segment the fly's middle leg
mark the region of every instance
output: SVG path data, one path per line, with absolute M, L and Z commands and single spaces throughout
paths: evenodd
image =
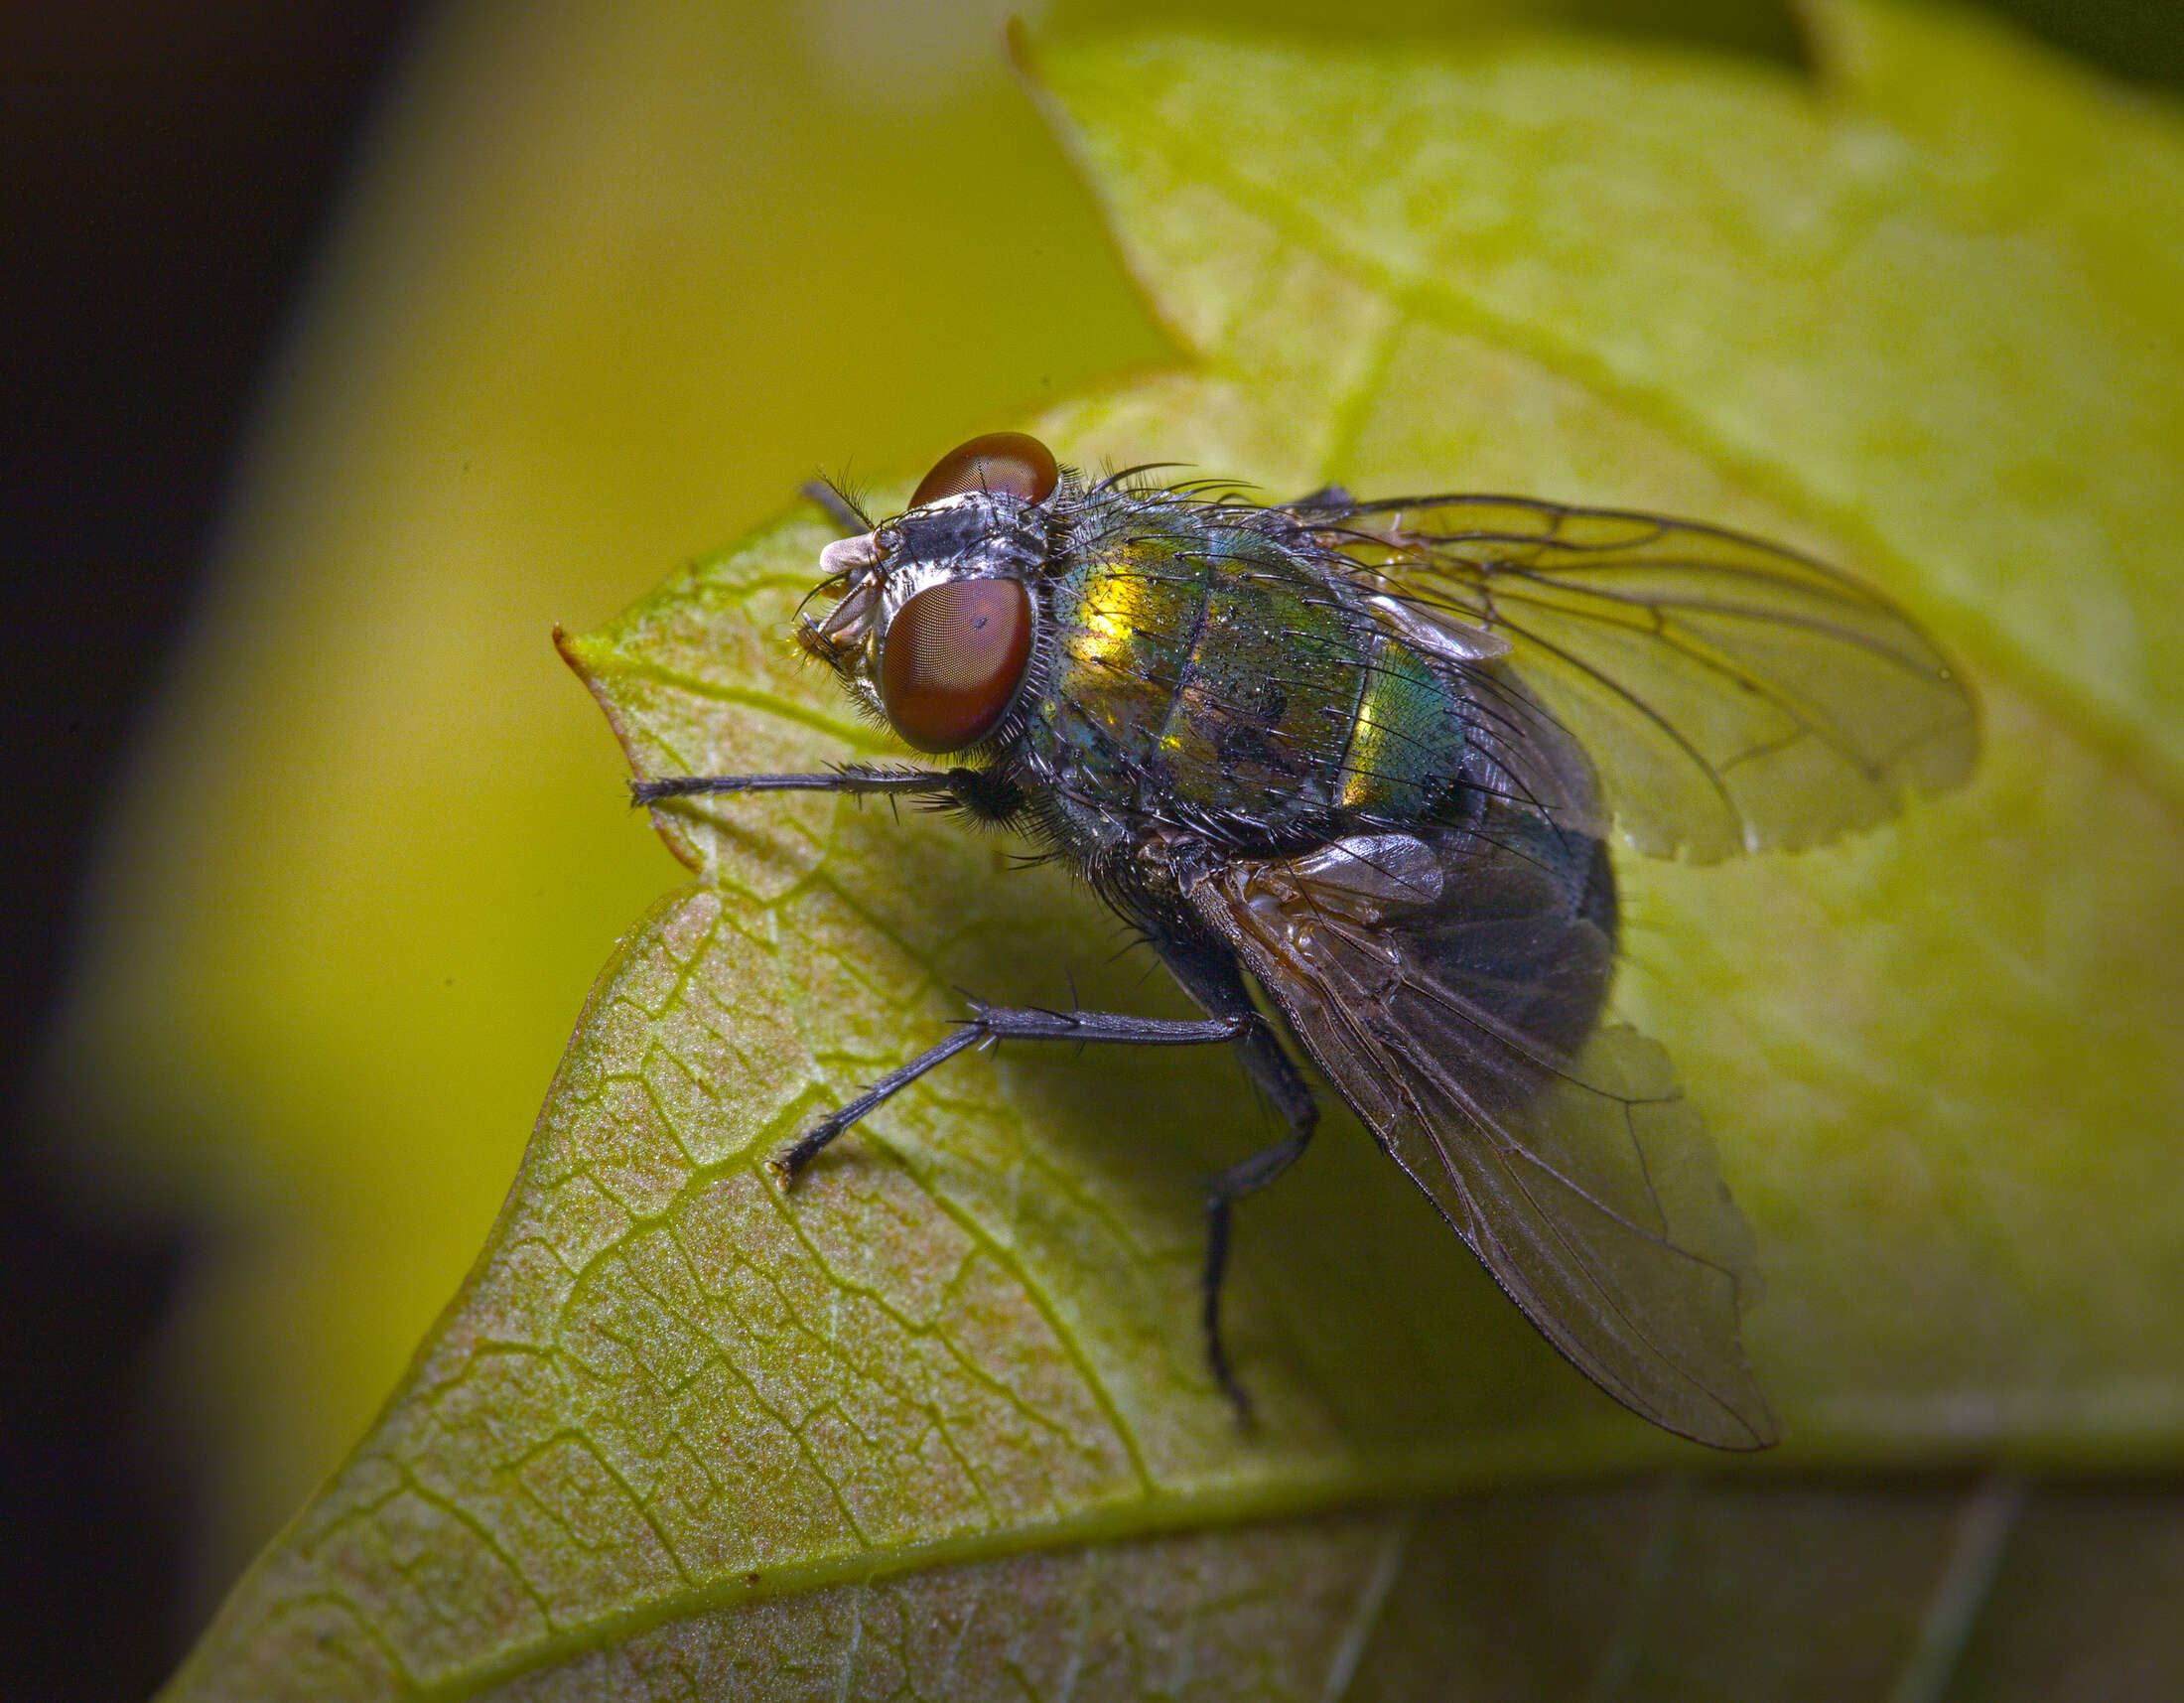
M 1142 1045 L 1204 1045 L 1239 1040 L 1244 1024 L 1234 1016 L 1217 1016 L 1204 1020 L 1169 1020 L 1113 1013 L 1001 1008 L 974 1002 L 973 1013 L 952 1035 L 905 1064 L 806 1131 L 768 1163 L 785 1184 L 793 1182 L 825 1148 L 860 1119 L 932 1068 L 969 1047 L 1009 1040 L 1035 1040 Z

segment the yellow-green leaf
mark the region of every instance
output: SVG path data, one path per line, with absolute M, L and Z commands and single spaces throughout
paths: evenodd
M 2174 268 L 2184 128 L 1957 18 L 1830 8 L 1818 90 L 1751 64 L 1504 35 L 1453 57 L 1151 36 L 1050 49 L 1039 63 L 1179 362 L 1061 407 L 1041 427 L 1077 460 L 1182 459 L 1284 490 L 1501 487 L 1688 512 L 1779 535 L 1845 561 L 1921 611 L 1969 665 L 1988 707 L 1987 756 L 1973 787 L 1848 846 L 1707 870 L 1627 863 L 1633 929 L 1620 1003 L 1669 1044 L 1711 1125 L 1772 1284 L 1748 1340 L 1785 1424 L 1784 1465 L 2006 1453 L 2034 1461 L 2174 1463 L 2184 1434 L 2184 1213 L 2172 1138 L 2184 1109 L 2184 841 L 2175 687 L 2180 361 Z M 1436 1615 L 1563 1553 L 1490 1505 L 1410 1499 L 1504 1478 L 1687 1459 L 1557 1362 L 1347 1118 L 1241 1219 L 1234 1341 L 1263 1425 L 1244 1438 L 1204 1377 L 1190 1321 L 1199 1232 L 1194 1178 L 1264 1136 L 1231 1064 L 1215 1055 L 1080 1062 L 1026 1048 L 958 1062 L 897 1099 L 784 1196 L 761 1164 L 782 1139 L 944 1025 L 961 988 L 1021 1001 L 1178 1011 L 1061 870 L 1012 871 L 1003 846 L 946 823 L 814 797 L 689 811 L 673 835 L 701 878 L 634 929 L 599 984 L 481 1261 L 359 1449 L 234 1594 L 175 1695 L 1436 1695 L 1465 1661 Z M 1856 1600 L 1866 1669 L 1947 1676 L 2014 1525 L 2011 1499 L 1792 1509 L 1715 1492 L 1673 1518 L 1583 1508 L 1618 1536 L 1579 1643 L 1537 1622 L 1510 1635 L 1524 1659 L 1609 1693 L 1663 1676 L 1680 1613 L 1714 1639 L 1713 1683 L 1733 1695 L 1748 1576 L 1803 1601 L 1781 1534 L 1888 1586 Z M 879 746 L 784 643 L 825 530 L 799 517 L 693 571 L 571 650 L 642 770 L 800 767 Z M 2094 194 L 2054 162 L 2128 159 L 2131 181 Z

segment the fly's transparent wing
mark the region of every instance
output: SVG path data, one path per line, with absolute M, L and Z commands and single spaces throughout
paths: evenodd
M 1672 1432 L 1725 1450 L 1761 1449 L 1777 1440 L 1778 1427 L 1745 1362 L 1739 1337 L 1739 1308 L 1755 1291 L 1748 1232 L 1725 1191 L 1697 1115 L 1679 1094 L 1664 1051 L 1627 1027 L 1593 1028 L 1614 948 L 1607 930 L 1544 892 L 1536 905 L 1504 881 L 1482 906 L 1473 883 L 1451 878 L 1442 894 L 1387 911 L 1336 870 L 1314 873 L 1311 861 L 1227 865 L 1191 892 L 1197 914 L 1236 948 L 1323 1071 L 1537 1328 L 1580 1370 L 1626 1406 Z M 1367 854 L 1374 871 L 1393 866 L 1378 852 Z
M 1500 497 L 1447 497 L 1329 506 L 1312 498 L 1289 511 L 1333 550 L 1334 566 L 1371 590 L 1485 629 L 1509 640 L 1512 666 L 1596 763 L 1619 827 L 1641 851 L 1708 861 L 1741 851 L 1810 846 L 1892 815 L 1907 790 L 1934 792 L 1962 782 L 1977 756 L 1977 717 L 1971 693 L 1936 645 L 1910 618 L 1855 580 L 1781 547 L 1720 529 L 1644 514 L 1579 508 Z

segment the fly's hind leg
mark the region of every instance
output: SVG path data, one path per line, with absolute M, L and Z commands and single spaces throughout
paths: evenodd
M 1158 937 L 1156 947 L 1184 990 L 1212 1016 L 1237 1025 L 1232 1040 L 1244 1069 L 1290 1131 L 1285 1139 L 1210 1177 L 1206 1183 L 1207 1244 L 1201 1282 L 1203 1331 L 1209 1371 L 1245 1426 L 1253 1423 L 1250 1397 L 1232 1370 L 1221 1332 L 1220 1303 L 1229 1250 L 1232 1209 L 1238 1200 L 1272 1183 L 1306 1151 L 1317 1121 L 1318 1106 L 1300 1071 L 1282 1046 L 1271 1024 L 1251 1001 L 1233 953 L 1214 943 Z

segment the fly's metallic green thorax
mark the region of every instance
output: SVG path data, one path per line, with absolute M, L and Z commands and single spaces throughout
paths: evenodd
M 1212 1380 L 1245 1412 L 1249 1398 L 1226 1353 L 1219 1312 L 1232 1206 L 1305 1154 L 1317 1104 L 1267 1010 L 1546 1337 L 1607 1393 L 1671 1431 L 1726 1449 L 1764 1448 L 1777 1434 L 1737 1337 L 1752 1270 L 1744 1231 L 1662 1050 L 1605 1017 L 1617 942 L 1616 887 L 1604 844 L 1607 803 L 1636 849 L 1702 860 L 1816 844 L 1885 818 L 1907 793 L 1959 784 L 1977 750 L 1976 714 L 1964 684 L 1918 627 L 1868 588 L 1794 552 L 1701 523 L 1516 497 L 1460 495 L 1362 501 L 1334 488 L 1273 505 L 1070 474 L 1035 438 L 1002 431 L 971 440 L 934 464 L 900 516 L 876 525 L 838 496 L 827 505 L 852 533 L 821 553 L 828 609 L 798 636 L 896 736 L 946 767 L 845 764 L 822 773 L 644 779 L 640 800 L 786 790 L 909 797 L 1030 833 L 1131 922 L 1206 1017 L 1201 1021 L 977 1004 L 963 1026 L 807 1130 L 774 1164 L 791 1181 L 843 1131 L 943 1061 L 986 1041 L 1228 1046 L 1288 1135 L 1209 1179 L 1202 1317 Z
M 1025 720 L 1026 756 L 1054 781 L 1072 832 L 1094 845 L 1115 843 L 1146 818 L 1193 827 L 1232 847 L 1301 846 L 1364 827 L 1431 816 L 1456 805 L 1467 771 L 1477 769 L 1458 686 L 1391 636 L 1363 597 L 1340 586 L 1320 565 L 1323 553 L 1301 529 L 1258 511 L 1114 492 L 1087 499 L 1072 520 L 1069 552 L 1046 583 L 1043 617 L 1052 632 L 1051 662 Z

